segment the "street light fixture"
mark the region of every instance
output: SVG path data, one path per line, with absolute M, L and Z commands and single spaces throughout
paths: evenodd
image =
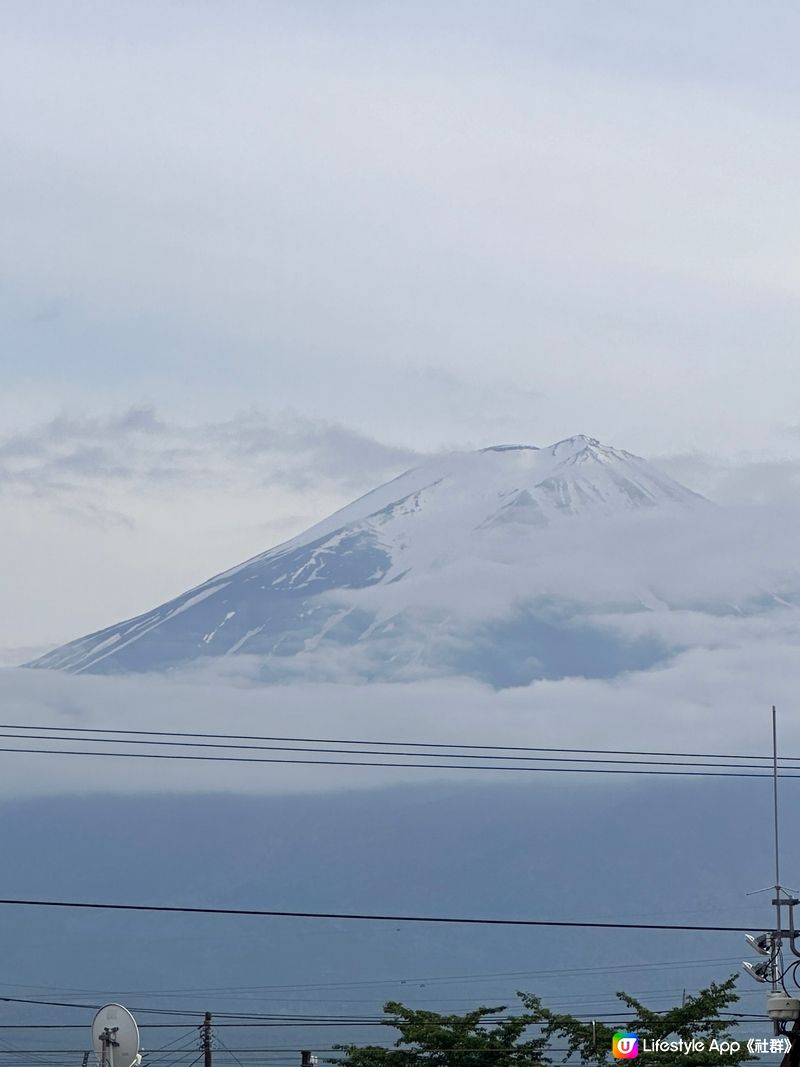
M 765 960 L 764 962 L 756 964 L 751 963 L 744 960 L 742 965 L 744 969 L 752 978 L 761 983 L 766 983 L 769 979 L 772 966 L 771 961 Z
M 745 939 L 749 946 L 756 952 L 765 956 L 770 956 L 772 949 L 772 936 L 768 933 L 764 933 L 757 936 L 746 934 Z

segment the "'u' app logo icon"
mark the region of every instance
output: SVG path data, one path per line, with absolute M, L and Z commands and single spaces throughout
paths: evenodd
M 612 1042 L 612 1053 L 615 1059 L 631 1059 L 638 1057 L 638 1034 L 627 1032 L 617 1032 L 613 1035 Z

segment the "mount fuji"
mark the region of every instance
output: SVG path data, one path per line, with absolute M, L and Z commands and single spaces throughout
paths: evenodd
M 372 491 L 296 537 L 221 574 L 146 613 L 66 644 L 26 666 L 103 674 L 168 670 L 212 657 L 253 656 L 263 680 L 352 677 L 362 680 L 467 674 L 499 687 L 522 684 L 538 678 L 605 677 L 654 665 L 675 650 L 657 636 L 622 631 L 607 620 L 674 607 L 654 565 L 671 540 L 665 532 L 675 522 L 698 529 L 716 507 L 639 457 L 578 435 L 546 447 L 507 445 L 439 456 Z

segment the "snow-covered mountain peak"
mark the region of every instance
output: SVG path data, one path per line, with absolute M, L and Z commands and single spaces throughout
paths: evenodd
M 708 507 L 708 503 L 637 456 L 605 446 L 592 437 L 577 435 L 548 446 L 498 445 L 477 451 L 440 454 L 373 490 L 292 539 L 225 572 L 152 611 L 60 648 L 35 662 L 36 666 L 107 672 L 161 668 L 208 655 L 244 652 L 270 656 L 293 656 L 334 638 L 347 644 L 371 640 L 379 632 L 385 636 L 403 613 L 404 590 L 431 588 L 430 579 L 461 569 L 502 567 L 506 575 L 534 558 L 545 559 L 564 529 L 591 546 L 598 523 L 623 519 L 643 510 Z M 335 601 L 369 588 L 372 607 L 343 607 Z M 451 608 L 434 603 L 425 608 L 448 617 Z
M 601 444 L 596 438 L 578 434 L 545 447 L 523 444 L 492 445 L 475 452 L 454 452 L 437 455 L 374 490 L 314 526 L 290 543 L 296 545 L 337 529 L 374 518 L 383 525 L 402 510 L 401 503 L 416 500 L 413 509 L 418 514 L 447 507 L 451 523 L 465 530 L 483 526 L 499 504 L 524 491 L 539 501 L 545 521 L 590 511 L 609 514 L 633 508 L 680 504 L 694 506 L 702 499 L 636 455 Z
M 576 454 L 589 449 L 596 449 L 601 451 L 614 452 L 614 450 L 601 445 L 597 439 L 583 434 L 579 434 L 564 439 L 550 446 L 549 450 L 554 456 L 558 456 L 564 458 L 568 455 Z

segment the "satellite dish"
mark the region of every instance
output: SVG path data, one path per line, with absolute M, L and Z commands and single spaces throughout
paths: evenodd
M 101 1007 L 95 1016 L 92 1025 L 92 1043 L 99 1060 L 100 1067 L 134 1067 L 140 1062 L 139 1049 L 139 1030 L 133 1015 L 122 1005 L 112 1003 Z

